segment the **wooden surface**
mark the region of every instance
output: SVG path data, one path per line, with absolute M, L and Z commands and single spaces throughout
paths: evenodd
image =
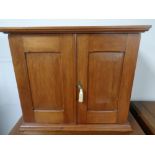
M 9 33 L 9 40 L 19 92 L 23 114 L 23 118 L 24 122 L 20 128 L 24 133 L 34 131 L 77 131 L 94 131 L 102 132 L 115 131 L 124 132 L 131 131 L 131 127 L 128 121 L 128 115 L 131 92 L 139 45 L 140 39 L 140 32 L 148 31 L 151 26 L 147 25 L 140 26 L 123 26 L 101 27 L 54 27 L 30 28 L 1 28 L 0 31 Z M 78 103 L 78 91 L 77 84 L 80 81 L 84 94 L 84 99 L 83 103 Z
M 127 36 L 126 34 L 86 34 L 77 34 L 77 54 L 78 62 L 77 66 L 78 70 L 77 72 L 78 78 L 83 88 L 84 92 L 84 102 L 77 105 L 78 111 L 78 123 L 117 123 L 117 115 L 118 111 L 117 107 L 119 95 L 119 89 L 121 81 L 121 76 L 122 72 L 124 55 L 126 46 Z
M 28 122 L 34 122 L 34 118 L 33 105 L 31 95 L 31 91 L 30 87 L 28 74 L 27 71 L 27 65 L 24 52 L 23 41 L 20 35 L 9 35 L 9 41 L 12 57 L 14 68 L 16 80 L 18 88 L 19 95 L 22 109 L 23 117 L 24 120 Z
M 74 134 L 73 135 L 77 134 L 80 135 L 84 134 L 88 135 L 95 134 L 95 135 L 100 134 L 102 135 L 103 133 L 103 135 L 108 134 L 116 134 L 117 136 L 117 134 L 121 135 L 119 134 L 134 135 L 145 135 L 145 134 L 137 122 L 134 118 L 130 112 L 129 116 L 129 120 L 133 129 L 133 131 L 129 133 L 130 132 L 125 133 L 117 132 L 37 132 L 33 131 L 25 133 L 26 135 L 27 134 L 34 135 L 39 134 L 37 135 L 44 134 L 42 135 L 47 134 L 55 135 L 70 134 L 68 135 L 72 134 L 70 135 Z M 22 123 L 22 117 L 16 124 L 12 130 L 11 129 L 10 135 L 19 135 L 24 134 L 24 133 L 20 132 L 19 133 L 19 128 Z
M 132 129 L 128 121 L 127 123 L 121 124 L 89 124 L 50 124 L 32 123 L 23 123 L 20 127 L 20 131 L 24 133 L 29 132 L 35 131 L 40 132 L 127 132 L 132 131 Z
M 129 34 L 128 37 L 127 41 L 126 50 L 124 57 L 124 61 L 123 65 L 122 76 L 121 80 L 119 96 L 118 103 L 118 110 L 119 108 L 118 117 L 118 122 L 121 123 L 125 122 L 128 117 L 128 114 L 130 102 L 132 88 L 134 76 L 136 64 L 138 51 L 139 47 L 140 39 L 140 34 Z
M 75 123 L 75 91 L 76 89 L 74 63 L 75 65 L 74 54 L 74 35 L 70 34 L 60 35 L 61 34 L 53 35 L 22 35 L 11 34 L 9 37 L 11 49 L 14 65 L 15 71 L 23 112 L 23 118 L 25 122 L 50 123 Z
M 97 33 L 105 32 L 114 33 L 112 32 L 119 33 L 121 32 L 126 33 L 136 33 L 148 31 L 151 27 L 151 25 L 134 25 L 132 26 L 75 26 L 69 27 L 71 26 L 59 27 L 0 27 L 0 32 L 9 33 Z
M 131 110 L 133 114 L 139 123 L 143 128 L 146 133 L 149 134 L 155 134 L 155 103 L 154 101 L 150 102 L 152 101 L 144 101 L 138 102 L 140 101 L 134 101 L 136 102 L 132 102 L 131 105 Z
M 77 71 L 78 81 L 80 81 L 84 91 L 84 102 L 81 104 L 77 104 L 78 114 L 78 123 L 125 123 L 127 120 L 130 101 L 131 92 L 138 51 L 140 39 L 140 34 L 81 34 L 77 34 Z

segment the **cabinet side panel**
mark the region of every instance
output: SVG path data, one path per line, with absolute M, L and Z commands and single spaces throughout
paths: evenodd
M 23 114 L 23 118 L 25 122 L 33 122 L 34 120 L 34 115 L 32 102 L 31 93 L 30 89 L 28 76 L 27 71 L 26 62 L 24 52 L 22 37 L 19 35 L 9 35 L 9 42 L 12 56 L 16 78 L 18 88 L 21 104 Z
M 131 93 L 134 76 L 135 69 L 136 65 L 137 56 L 139 47 L 140 39 L 140 34 L 128 34 L 127 45 L 124 60 L 122 76 L 120 90 L 120 92 L 118 104 L 118 122 L 121 123 L 125 123 L 127 120 L 129 109 Z

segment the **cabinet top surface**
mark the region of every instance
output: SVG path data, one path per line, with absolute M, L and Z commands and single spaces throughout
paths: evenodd
M 128 25 L 124 26 L 64 26 L 46 27 L 0 27 L 0 32 L 9 33 L 139 33 L 147 31 L 151 28 L 151 25 L 133 25 L 127 26 Z

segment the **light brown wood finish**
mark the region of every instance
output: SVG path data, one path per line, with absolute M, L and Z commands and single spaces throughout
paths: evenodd
M 23 41 L 21 35 L 15 35 L 11 34 L 13 35 L 9 35 L 9 40 L 11 51 L 14 67 L 14 72 L 15 70 L 17 84 L 20 98 L 23 115 L 23 118 L 25 122 L 34 122 L 34 118 L 33 105 L 31 96 L 31 92 L 29 82 L 29 78 L 27 72 L 27 68 L 25 56 L 24 52 Z
M 126 25 L 122 26 L 67 26 L 63 27 L 59 26 L 55 27 L 0 27 L 0 32 L 9 33 L 29 33 L 27 34 L 34 33 L 39 33 L 37 34 L 46 33 L 139 33 L 147 31 L 151 28 L 151 25 Z
M 80 81 L 84 90 L 84 101 L 82 104 L 78 104 L 78 122 L 81 123 L 117 123 L 117 118 L 119 90 L 120 85 L 121 81 L 122 67 L 123 69 L 124 54 L 126 49 L 127 35 L 125 34 L 118 34 L 120 35 L 114 34 L 78 34 L 77 37 L 77 42 L 78 64 L 78 81 Z
M 68 132 L 69 131 L 64 132 L 66 131 L 27 131 L 29 130 L 20 131 L 20 126 L 21 126 L 23 121 L 22 118 L 19 120 L 10 132 L 9 134 L 12 135 L 30 134 L 33 135 L 41 135 L 45 134 L 47 135 L 51 134 L 58 135 L 66 135 L 70 134 L 69 135 L 73 134 L 73 135 L 77 134 L 80 135 L 78 134 L 90 135 L 94 134 L 97 135 L 95 134 L 103 135 L 108 134 L 112 135 L 116 134 L 137 135 L 145 135 L 144 131 L 142 129 L 135 119 L 132 115 L 133 114 L 129 113 L 129 120 L 131 125 L 133 129 L 133 131 L 131 132 L 126 132 L 116 131 L 118 132 L 114 131 L 113 132 L 107 131 L 108 132 L 104 131 L 82 131 L 84 132 L 78 131 L 80 132 L 76 131 Z
M 147 25 L 138 26 L 86 27 L 64 27 L 10 28 L 0 28 L 4 33 L 9 33 L 9 39 L 16 76 L 23 114 L 24 123 L 20 126 L 22 131 L 38 130 L 65 131 L 115 131 L 131 131 L 131 126 L 127 122 L 131 91 L 139 44 L 141 32 L 148 31 L 151 26 Z M 77 84 L 80 80 L 84 93 L 84 103 L 78 103 L 78 93 Z
M 87 123 L 100 123 L 98 124 L 104 123 L 108 123 L 106 124 L 111 123 L 116 123 L 117 121 L 117 110 L 110 110 L 112 111 L 104 110 L 99 110 L 101 111 L 96 110 L 98 111 L 92 110 L 93 111 L 89 110 L 87 112 Z
M 94 35 L 89 35 L 89 40 L 88 51 L 92 52 L 95 51 L 101 51 L 99 52 L 107 51 L 111 51 L 109 52 L 116 51 L 125 51 L 126 47 L 126 43 L 127 35 L 125 34 L 118 34 L 120 35 L 116 34 L 92 34 Z
M 74 118 L 75 108 L 74 102 L 75 100 L 75 81 L 74 76 L 75 78 L 74 63 L 74 51 L 73 53 L 74 46 L 73 39 L 73 35 L 69 34 L 64 35 L 23 35 L 19 36 L 20 40 L 21 40 L 20 44 L 16 44 L 12 41 L 18 41 L 16 35 L 9 36 L 11 38 L 14 36 L 10 43 L 13 50 L 12 51 L 13 55 L 19 53 L 14 58 L 15 62 L 19 62 L 19 67 L 25 61 L 25 68 L 23 69 L 20 68 L 20 71 L 16 72 L 16 76 L 21 80 L 24 86 L 24 81 L 21 76 L 25 75 L 27 78 L 27 83 L 25 87 L 29 86 L 29 90 L 25 90 L 25 93 L 20 92 L 21 97 L 24 98 L 26 93 L 31 93 L 29 97 L 29 102 L 24 99 L 23 100 L 25 106 L 29 106 L 22 108 L 26 111 L 24 115 L 28 117 L 33 121 L 41 123 L 75 123 L 75 116 Z M 18 49 L 21 45 L 23 48 L 17 51 L 16 48 Z M 29 120 L 24 118 L 24 121 L 29 122 Z M 22 55 L 22 59 L 18 56 Z M 17 84 L 21 87 L 21 83 Z M 18 88 L 22 91 L 23 88 Z M 28 115 L 28 112 L 31 113 L 31 115 Z M 18 67 L 16 63 L 15 67 L 16 65 L 18 70 Z
M 62 74 L 61 53 L 50 53 L 42 52 L 44 53 L 39 53 L 33 52 L 35 53 L 28 53 L 26 58 L 27 62 L 28 71 L 31 88 L 32 98 L 35 110 L 39 109 L 46 110 L 62 110 L 64 105 L 63 96 L 63 80 L 62 82 L 63 77 Z
M 40 123 L 57 123 L 55 124 L 60 123 L 58 124 L 64 123 L 64 116 L 65 118 L 64 114 L 64 110 L 35 110 L 34 112 L 35 122 Z
M 77 81 L 80 81 L 81 84 L 84 89 L 84 102 L 82 104 L 78 104 L 78 101 L 77 104 L 77 122 L 80 124 L 85 124 L 87 121 L 87 115 L 86 110 L 87 112 L 87 105 L 86 107 L 87 103 L 87 76 L 88 60 L 88 51 L 87 51 L 89 40 L 89 36 L 84 34 L 82 35 L 78 35 L 77 38 Z M 78 95 L 77 96 L 78 98 Z
M 61 40 L 61 39 L 60 35 L 54 35 L 54 33 L 51 37 L 51 35 L 23 35 L 23 39 L 24 47 L 25 51 L 23 52 L 32 52 L 30 51 L 37 52 L 60 52 Z M 42 51 L 43 50 L 45 51 Z
M 125 123 L 127 119 L 128 115 L 129 108 L 130 102 L 131 93 L 134 76 L 135 69 L 136 65 L 138 51 L 140 40 L 140 34 L 129 34 L 128 36 L 126 50 L 124 60 L 122 76 L 120 89 L 120 93 L 118 103 L 118 122 L 121 123 Z
M 47 132 L 52 131 L 78 131 L 76 132 L 82 131 L 80 132 L 85 131 L 90 132 L 90 131 L 94 132 L 92 131 L 100 131 L 109 132 L 107 131 L 113 132 L 117 132 L 115 131 L 122 132 L 131 132 L 132 130 L 131 126 L 130 125 L 128 121 L 127 123 L 123 124 L 97 124 L 93 125 L 89 124 L 76 124 L 78 125 L 70 124 L 44 124 L 44 125 L 36 123 L 35 124 L 31 123 L 23 123 L 20 128 L 20 131 L 49 131 Z
M 94 53 L 89 53 L 89 58 L 88 56 L 89 61 L 88 72 L 88 92 L 89 90 L 88 97 L 88 110 L 113 110 L 117 109 L 117 102 L 118 98 L 119 88 L 121 77 L 123 61 L 124 54 L 121 52 L 92 52 Z

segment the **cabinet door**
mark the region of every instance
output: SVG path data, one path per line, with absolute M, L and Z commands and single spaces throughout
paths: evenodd
M 24 120 L 27 122 L 50 123 L 74 123 L 75 121 L 75 85 L 74 54 L 74 50 L 73 35 L 65 34 L 63 35 L 12 35 L 9 37 L 15 70 L 19 92 L 23 113 Z
M 124 116 L 123 120 L 126 121 L 128 111 L 130 96 L 131 87 L 130 86 L 132 81 L 136 56 L 130 54 L 133 54 L 133 52 L 138 53 L 133 45 L 133 50 L 127 51 L 126 47 L 128 34 L 79 34 L 77 37 L 78 69 L 78 76 L 77 80 L 81 83 L 81 86 L 83 90 L 84 98 L 83 102 L 77 104 L 78 114 L 78 123 L 117 123 Z M 129 41 L 133 43 L 137 44 L 137 37 L 131 36 L 131 40 L 129 34 Z M 128 63 L 130 58 L 130 60 L 133 64 Z M 125 82 L 125 76 L 128 76 L 127 79 Z

